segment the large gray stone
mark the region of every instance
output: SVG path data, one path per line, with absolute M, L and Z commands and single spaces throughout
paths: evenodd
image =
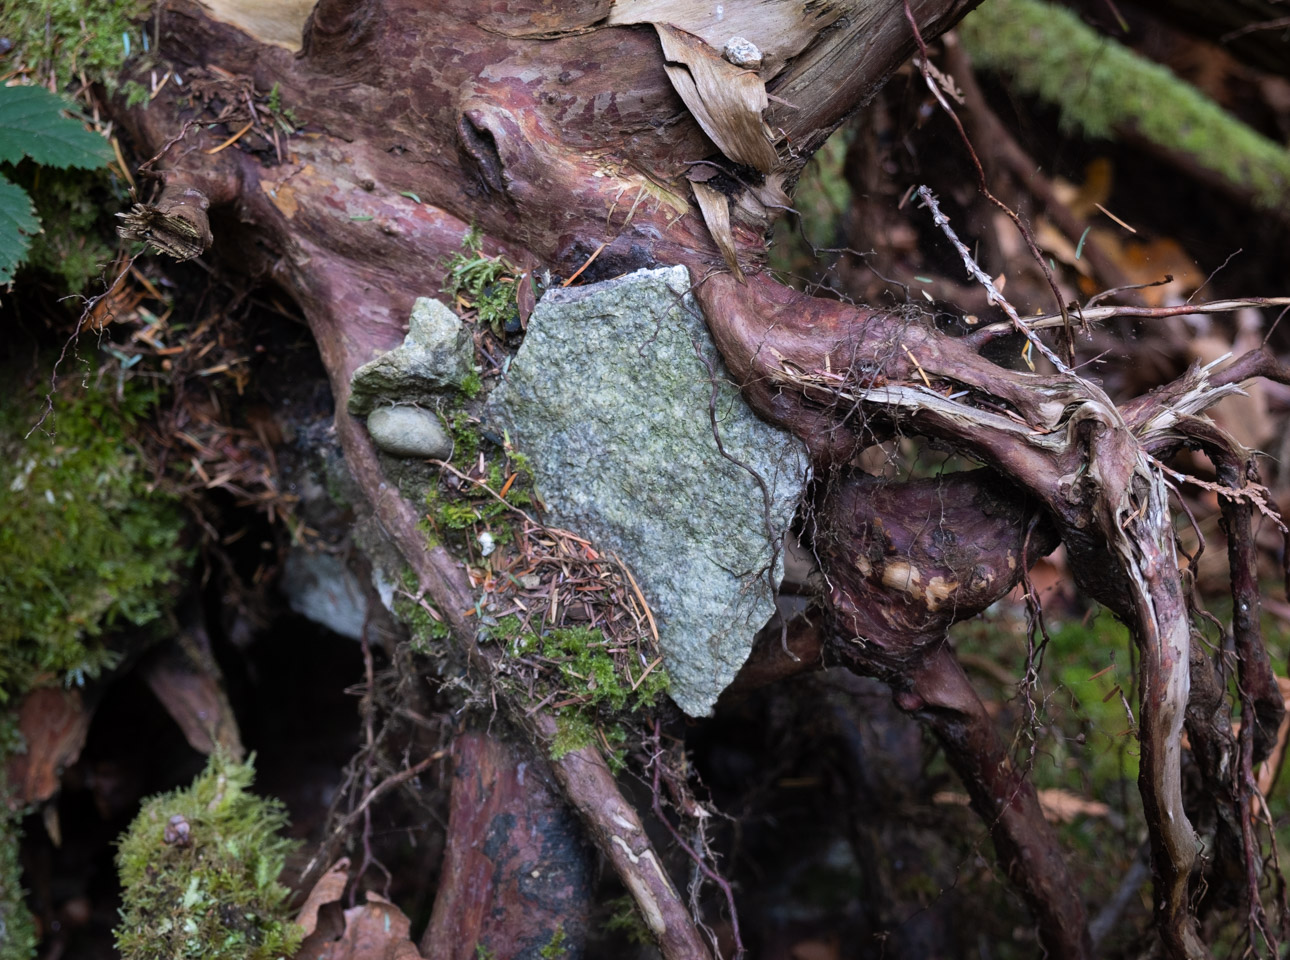
M 416 300 L 410 316 L 409 330 L 402 345 L 359 367 L 352 376 L 348 410 L 352 415 L 364 415 L 383 402 L 430 402 L 437 395 L 460 386 L 464 379 L 473 369 L 474 352 L 470 332 L 452 310 L 439 301 L 423 297 Z
M 506 381 L 489 398 L 484 420 L 507 430 L 534 467 L 536 489 L 547 506 L 549 521 L 592 538 L 601 548 L 614 551 L 631 567 L 657 618 L 673 698 L 689 715 L 706 715 L 747 658 L 754 634 L 774 612 L 771 559 L 800 497 L 808 464 L 800 442 L 757 419 L 727 379 L 697 304 L 687 292 L 691 281 L 684 267 L 641 272 L 596 285 L 550 291 L 538 305 Z M 770 490 L 769 531 L 762 490 L 752 475 L 719 454 L 709 413 L 710 377 L 695 347 L 714 365 L 718 380 L 717 423 L 725 451 L 758 472 Z

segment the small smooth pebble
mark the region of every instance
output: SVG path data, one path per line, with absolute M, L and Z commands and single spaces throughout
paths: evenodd
M 762 66 L 763 56 L 758 47 L 746 38 L 736 36 L 729 39 L 723 50 L 723 57 L 729 62 L 735 65 L 746 69 L 757 70 Z
M 413 406 L 387 406 L 374 409 L 367 417 L 367 429 L 375 445 L 382 451 L 396 458 L 447 459 L 452 453 L 452 441 L 445 431 L 438 417 L 432 412 Z

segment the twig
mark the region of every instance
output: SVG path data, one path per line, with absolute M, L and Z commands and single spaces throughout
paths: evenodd
M 1290 297 L 1272 298 L 1249 298 L 1220 300 L 1174 306 L 1147 307 L 1124 305 L 1086 308 L 1079 310 L 1079 315 L 1086 321 L 1094 322 L 1123 317 L 1160 319 L 1183 315 L 1221 313 L 1250 308 L 1258 308 L 1290 305 Z M 979 328 L 964 338 L 970 342 L 991 339 L 1000 333 L 1011 331 L 1012 325 L 1000 322 Z M 1019 321 L 1031 330 L 1048 329 L 1062 325 L 1061 315 L 1048 314 Z
M 721 889 L 725 897 L 730 915 L 731 929 L 735 944 L 734 960 L 741 960 L 746 954 L 740 931 L 737 911 L 732 890 L 728 881 L 708 865 L 707 860 L 690 846 L 662 810 L 660 783 L 663 761 L 661 738 L 661 722 L 655 719 L 653 739 L 654 746 L 653 755 L 652 808 L 655 815 L 665 826 L 675 841 L 704 875 Z
M 1000 305 L 1011 320 L 1014 328 L 1023 334 L 1036 350 L 1053 364 L 1060 373 L 1076 376 L 1069 367 L 1052 352 L 1034 333 L 1031 327 L 1021 320 L 1016 311 L 995 286 L 993 281 L 976 263 L 967 247 L 962 242 L 949 224 L 949 218 L 941 210 L 931 190 L 925 185 L 918 187 L 917 194 L 932 213 L 934 223 L 938 226 L 956 248 L 970 276 L 976 279 L 987 291 L 990 301 Z

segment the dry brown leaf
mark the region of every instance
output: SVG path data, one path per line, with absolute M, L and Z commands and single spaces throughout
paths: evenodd
M 703 182 L 695 182 L 691 185 L 707 226 L 730 269 L 741 282 L 745 277 L 738 263 L 730 218 L 729 202 L 727 196 Z
M 340 900 L 348 881 L 349 858 L 342 858 L 332 865 L 313 887 L 300 909 L 296 923 L 302 927 L 306 938 L 312 935 L 317 927 L 319 910 L 325 905 Z
M 78 691 L 53 688 L 39 688 L 29 692 L 17 709 L 18 726 L 27 744 L 26 752 L 13 754 L 8 760 L 5 775 L 12 789 L 8 798 L 13 809 L 49 800 L 58 790 L 63 769 L 76 761 L 85 742 L 92 711 L 87 710 Z
M 841 17 L 849 13 L 855 15 L 861 4 L 857 2 L 837 2 L 822 6 L 814 0 L 779 0 L 775 3 L 767 3 L 763 0 L 725 0 L 720 4 L 701 4 L 686 0 L 616 0 L 607 21 L 611 25 L 650 24 L 671 24 L 699 37 L 716 50 L 721 51 L 728 40 L 737 35 L 754 43 L 763 54 L 762 79 L 769 80 L 782 70 L 786 62 L 800 53 L 820 34 Z
M 1047 789 L 1037 791 L 1038 800 L 1045 819 L 1051 822 L 1070 822 L 1079 816 L 1102 817 L 1110 813 L 1110 806 L 1099 801 L 1090 800 L 1068 791 L 1060 789 Z M 967 794 L 954 791 L 939 791 L 933 795 L 933 803 L 944 805 L 969 806 L 971 801 Z
M 720 52 L 693 34 L 664 23 L 654 23 L 665 57 L 665 68 L 673 86 L 703 130 L 726 156 L 737 163 L 752 167 L 763 174 L 771 172 L 779 163 L 770 130 L 761 116 L 768 105 L 764 82 L 757 74 L 734 66 L 723 59 Z
M 1103 817 L 1110 813 L 1110 807 L 1102 802 L 1087 799 L 1069 791 L 1058 789 L 1046 789 L 1038 791 L 1038 797 L 1042 812 L 1048 821 L 1070 823 L 1078 816 Z
M 366 895 L 368 903 L 344 911 L 345 927 L 340 939 L 319 943 L 306 942 L 296 956 L 295 960 L 423 960 L 422 955 L 409 938 L 410 922 L 398 907 L 369 890 Z

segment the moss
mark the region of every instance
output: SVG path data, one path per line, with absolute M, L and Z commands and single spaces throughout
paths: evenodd
M 634 681 L 622 675 L 613 657 L 607 652 L 608 642 L 601 631 L 578 627 L 553 629 L 541 635 L 523 631 L 517 616 L 507 616 L 486 631 L 485 638 L 505 645 L 509 655 L 520 657 L 539 657 L 554 668 L 542 682 L 536 699 L 546 699 L 553 691 L 561 701 L 571 699 L 575 701 L 556 707 L 557 733 L 549 748 L 551 757 L 557 760 L 570 752 L 601 741 L 606 747 L 606 760 L 616 774 L 626 767 L 626 751 L 622 747 L 631 739 L 627 727 L 614 719 L 652 706 L 668 687 L 668 674 L 658 667 L 642 680 Z
M 24 901 L 19 853 L 21 837 L 20 821 L 23 811 L 13 808 L 5 773 L 7 761 L 11 754 L 18 751 L 21 739 L 14 716 L 10 714 L 0 714 L 0 960 L 28 960 L 36 956 L 37 935 L 34 920 Z
M 478 454 L 482 441 L 479 431 L 464 411 L 458 411 L 450 419 L 446 419 L 445 423 L 453 438 L 453 459 L 460 463 L 474 460 Z
M 464 396 L 468 399 L 475 399 L 483 389 L 483 383 L 481 375 L 478 371 L 472 370 L 466 374 L 459 385 L 459 389 Z
M 595 724 L 583 711 L 568 711 L 558 714 L 556 720 L 557 732 L 549 747 L 550 758 L 554 760 L 559 760 L 568 754 L 592 745 L 595 741 Z
M 1059 107 L 1062 127 L 1093 137 L 1110 137 L 1130 131 L 1162 147 L 1189 155 L 1197 164 L 1251 195 L 1259 207 L 1285 210 L 1290 196 L 1290 151 L 1250 129 L 1163 66 L 1149 62 L 1131 50 L 1085 26 L 1071 10 L 1039 0 L 991 0 L 964 19 L 960 28 L 963 41 L 979 66 L 1011 74 L 1015 88 Z
M 16 46 L 6 61 L 9 68 L 24 65 L 43 81 L 52 76 L 55 88 L 62 89 L 83 76 L 91 82 L 104 84 L 110 92 L 117 88 L 119 74 L 129 54 L 144 52 L 143 34 L 135 22 L 146 16 L 150 5 L 146 0 L 0 0 L 0 20 L 4 25 L 4 35 Z
M 155 392 L 137 380 L 121 384 L 119 397 L 89 375 L 86 389 L 63 388 L 53 398 L 53 411 L 40 430 L 30 430 L 39 418 L 41 402 L 38 396 L 0 398 L 0 610 L 0 703 L 38 683 L 81 682 L 111 663 L 114 655 L 98 640 L 105 632 L 123 625 L 143 626 L 159 618 L 171 599 L 167 587 L 176 581 L 186 564 L 186 553 L 179 542 L 184 520 L 175 498 L 154 488 L 131 438 L 132 428 L 155 404 Z
M 611 913 L 604 924 L 606 930 L 620 934 L 632 944 L 646 945 L 653 943 L 654 939 L 640 914 L 634 898 L 629 894 L 625 894 L 606 903 Z
M 539 956 L 544 960 L 563 960 L 568 954 L 568 949 L 566 945 L 566 936 L 562 926 L 558 924 L 550 941 L 540 949 Z
M 440 651 L 443 644 L 450 636 L 450 628 L 444 619 L 435 619 L 417 599 L 421 593 L 415 573 L 407 568 L 401 580 L 402 592 L 395 594 L 394 612 L 400 621 L 408 627 L 410 635 L 410 646 L 413 652 L 422 655 L 431 655 Z
M 783 216 L 775 225 L 775 238 L 769 252 L 771 268 L 787 274 L 809 275 L 821 266 L 803 237 L 817 248 L 834 248 L 843 242 L 845 218 L 852 205 L 851 186 L 845 174 L 845 159 L 855 132 L 851 126 L 844 126 L 835 132 L 811 158 L 804 169 L 794 192 L 792 206 L 799 214 Z
M 1053 668 L 1056 680 L 1066 693 L 1049 704 L 1049 711 L 1055 721 L 1071 735 L 1053 743 L 1050 756 L 1057 771 L 1077 770 L 1087 777 L 1094 796 L 1100 796 L 1114 784 L 1136 780 L 1138 769 L 1137 743 L 1120 695 L 1134 703 L 1132 670 L 1128 664 L 1131 642 L 1127 628 L 1106 611 L 1084 623 L 1065 623 L 1050 632 L 1052 644 L 1045 654 L 1045 662 Z M 1054 785 L 1080 789 L 1084 784 L 1065 782 L 1059 777 Z M 1123 665 L 1116 665 L 1117 652 L 1123 658 Z M 1046 777 L 1042 764 L 1038 774 Z
M 479 322 L 489 327 L 498 336 L 502 335 L 508 322 L 518 317 L 516 280 L 519 270 L 504 257 L 489 257 L 482 252 L 482 239 L 477 229 L 472 227 L 463 239 L 461 250 L 450 257 L 444 264 L 447 278 L 442 291 L 455 300 L 460 299 L 476 311 Z
M 123 888 L 121 923 L 116 929 L 116 943 L 124 960 L 272 960 L 294 952 L 301 930 L 289 921 L 289 889 L 277 881 L 293 843 L 278 834 L 287 822 L 281 802 L 256 797 L 248 791 L 254 776 L 252 761 L 239 765 L 218 751 L 189 788 L 149 799 L 120 841 L 117 862 Z

